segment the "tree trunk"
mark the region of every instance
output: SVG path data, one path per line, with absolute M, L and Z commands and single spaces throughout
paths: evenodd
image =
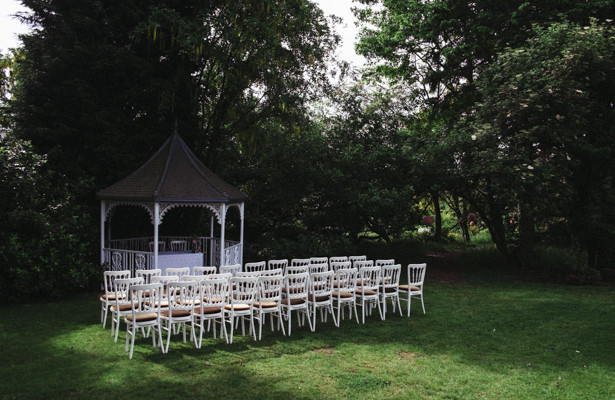
M 533 253 L 535 241 L 535 217 L 528 205 L 520 204 L 519 233 L 519 244 L 518 255 L 520 264 L 525 268 L 530 267 L 533 256 Z
M 439 191 L 435 190 L 431 192 L 431 196 L 434 208 L 435 216 L 435 224 L 434 241 L 441 241 L 442 223 L 442 219 L 440 207 L 439 196 L 438 192 Z

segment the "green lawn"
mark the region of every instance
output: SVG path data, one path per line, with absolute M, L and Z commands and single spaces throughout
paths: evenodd
M 578 287 L 520 283 L 510 280 L 472 280 L 468 283 L 451 285 L 434 282 L 426 283 L 426 316 L 419 312 L 420 305 L 416 303 L 410 319 L 389 313 L 383 322 L 374 314 L 364 326 L 346 319 L 338 329 L 330 322 L 317 324 L 316 333 L 293 325 L 293 336 L 287 337 L 266 328 L 260 342 L 239 335 L 231 346 L 209 338 L 198 351 L 191 343 L 181 344 L 181 336 L 174 336 L 168 355 L 152 347 L 150 339 L 136 339 L 134 359 L 130 360 L 124 351 L 123 330 L 118 343 L 113 343 L 109 329 L 103 330 L 99 324 L 99 304 L 94 293 L 70 301 L 0 308 L 0 396 L 7 399 L 40 398 L 180 398 L 301 399 L 324 398 L 401 399 L 615 399 L 615 287 Z

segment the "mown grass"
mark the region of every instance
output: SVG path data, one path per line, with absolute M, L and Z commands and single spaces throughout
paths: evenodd
M 584 287 L 523 283 L 509 278 L 473 279 L 471 275 L 467 283 L 451 285 L 428 281 L 425 290 L 427 315 L 420 313 L 416 302 L 410 319 L 389 313 L 385 322 L 373 315 L 364 326 L 345 319 L 338 329 L 330 322 L 317 324 L 316 332 L 294 326 L 291 338 L 265 329 L 262 341 L 256 342 L 249 337 L 237 336 L 232 346 L 209 338 L 200 350 L 181 342 L 181 336 L 174 336 L 168 354 L 162 354 L 146 339 L 137 339 L 133 360 L 124 352 L 123 331 L 117 344 L 113 342 L 108 328 L 104 331 L 98 323 L 99 307 L 95 294 L 85 295 L 66 301 L 0 308 L 0 396 L 7 399 L 76 398 L 131 398 L 302 399 L 325 398 L 398 399 L 611 399 L 615 398 L 615 287 Z

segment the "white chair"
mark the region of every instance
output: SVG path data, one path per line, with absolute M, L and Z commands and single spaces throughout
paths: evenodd
M 356 302 L 362 307 L 362 322 L 365 323 L 365 316 L 371 314 L 371 310 L 375 307 L 377 307 L 381 318 L 384 320 L 380 303 L 380 294 L 381 268 L 376 266 L 364 266 L 359 271 L 359 283 L 356 292 Z M 354 263 L 360 262 L 359 260 Z
M 395 264 L 395 260 L 393 259 L 379 259 L 375 261 L 374 265 L 379 266 L 389 265 L 393 265 Z
M 110 308 L 112 320 L 111 331 L 111 335 L 114 336 L 114 341 L 117 342 L 118 338 L 121 319 L 130 313 L 132 308 L 129 290 L 131 285 L 139 284 L 143 284 L 143 278 L 139 277 L 137 278 L 115 279 L 114 284 L 115 303 Z
M 115 303 L 115 290 L 114 281 L 117 279 L 126 279 L 130 278 L 131 274 L 130 270 L 124 270 L 122 271 L 104 271 L 103 276 L 103 284 L 105 293 L 104 293 L 99 296 L 99 300 L 101 303 L 101 323 L 104 330 L 105 327 L 109 308 Z
M 261 276 L 262 275 L 262 271 L 248 271 L 250 272 L 244 271 L 240 271 L 235 274 L 236 277 L 255 277 L 257 278 Z
M 278 259 L 274 260 L 268 260 L 267 267 L 268 270 L 278 269 L 282 269 L 282 271 L 286 271 L 285 270 L 288 265 L 288 260 L 286 259 Z
M 284 327 L 282 321 L 282 312 L 281 303 L 283 276 L 281 275 L 262 276 L 258 278 L 258 291 L 257 300 L 254 304 L 254 312 L 259 323 L 259 341 L 262 337 L 262 326 L 265 321 L 265 315 L 269 313 L 270 317 L 271 330 L 274 331 L 273 317 L 277 316 L 278 327 L 285 335 Z
M 210 275 L 199 282 L 199 294 L 200 304 L 194 310 L 194 325 L 200 329 L 198 341 L 196 347 L 201 349 L 203 333 L 205 329 L 205 323 L 207 320 L 207 330 L 209 330 L 209 323 L 214 322 L 213 331 L 214 339 L 217 339 L 216 328 L 217 323 L 220 327 L 220 335 L 225 337 L 226 343 L 228 343 L 228 335 L 226 329 L 226 325 L 224 322 L 224 310 L 230 291 L 230 277 L 225 276 L 214 278 Z
M 374 264 L 373 260 L 357 260 L 353 262 L 353 267 L 359 270 L 363 267 L 369 267 L 374 266 Z
M 407 295 L 406 299 L 401 298 L 401 300 L 407 301 L 407 316 L 410 317 L 411 303 L 411 297 L 420 297 L 423 311 L 425 315 L 425 310 L 423 298 L 423 288 L 426 269 L 426 262 L 421 264 L 408 264 L 408 284 L 399 286 L 400 295 L 404 293 Z
M 140 253 L 135 255 L 134 264 L 135 262 L 135 269 L 140 270 L 145 270 L 146 268 L 146 258 L 144 254 Z
M 192 270 L 193 275 L 208 275 L 217 273 L 217 267 L 213 266 L 194 266 L 193 265 Z
M 336 326 L 339 326 L 335 318 L 335 314 L 333 308 L 333 283 L 334 275 L 333 271 L 323 271 L 323 272 L 310 273 L 310 292 L 308 298 L 308 305 L 311 310 L 312 316 L 312 323 L 311 330 L 315 331 L 317 316 L 316 318 L 317 309 L 321 308 L 321 321 L 325 323 L 327 314 L 323 311 L 326 311 L 330 313 Z
M 393 265 L 385 265 L 381 267 L 381 271 L 382 275 L 380 293 L 383 312 L 383 319 L 386 319 L 387 305 L 387 299 L 391 299 L 394 313 L 397 307 L 401 316 L 402 314 L 399 295 L 399 284 L 401 272 L 401 264 L 395 264 Z
M 313 264 L 308 265 L 308 271 L 310 275 L 316 273 L 320 273 L 329 271 L 329 268 L 328 263 L 317 263 Z
M 332 256 L 330 257 L 329 258 L 329 262 L 330 264 L 334 262 L 343 262 L 348 261 L 348 257 L 346 256 Z
M 275 269 L 270 269 L 266 270 L 261 273 L 261 276 L 276 276 L 278 275 L 283 276 L 284 274 L 284 272 L 282 268 L 277 268 Z
M 234 277 L 236 273 L 241 271 L 241 264 L 233 264 L 235 265 L 230 265 L 220 266 L 219 269 L 219 273 L 230 273 Z
M 253 334 L 256 341 L 256 333 L 254 328 L 253 305 L 256 302 L 258 290 L 257 285 L 258 278 L 254 275 L 249 277 L 231 277 L 231 294 L 229 297 L 229 301 L 225 306 L 225 315 L 229 317 L 227 320 L 230 325 L 230 343 L 233 342 L 234 331 L 236 318 L 240 319 L 242 324 L 242 335 L 245 335 L 245 320 L 249 319 L 249 332 Z
M 367 257 L 364 255 L 359 255 L 355 256 L 349 256 L 348 259 L 354 266 L 354 262 L 357 261 L 363 261 L 367 260 Z
M 165 241 L 159 241 L 158 244 L 158 252 L 165 252 L 166 250 L 166 245 Z M 155 242 L 150 240 L 149 245 L 150 252 L 154 252 L 154 246 Z
M 111 270 L 118 271 L 124 270 L 123 263 L 123 258 L 121 253 L 117 251 L 113 251 L 111 257 Z
M 336 274 L 338 270 L 343 268 L 346 269 L 351 268 L 352 266 L 350 261 L 335 261 L 331 262 L 331 270 Z
M 162 341 L 162 337 L 160 317 L 160 308 L 163 285 L 158 282 L 153 284 L 139 284 L 130 286 L 131 310 L 130 314 L 125 316 L 126 328 L 126 336 L 125 351 L 129 351 L 129 337 L 130 339 L 130 349 L 129 358 L 132 359 L 134 347 L 134 342 L 139 328 L 143 329 L 148 327 L 148 331 L 153 327 L 152 344 L 156 347 L 156 337 L 158 340 L 158 347 L 164 352 Z
M 266 266 L 266 262 L 264 261 L 259 261 L 261 262 L 256 262 L 246 263 L 245 262 L 243 271 L 246 272 L 261 272 L 265 270 Z
M 178 278 L 180 278 L 185 275 L 190 275 L 190 267 L 181 267 L 179 268 L 167 268 L 165 271 L 165 275 L 168 276 L 178 276 Z
M 172 252 L 185 251 L 187 250 L 187 242 L 184 240 L 174 240 L 170 241 L 170 248 Z
M 310 259 L 310 264 L 314 265 L 315 264 L 323 264 L 323 263 L 328 265 L 329 260 L 328 259 L 327 257 L 313 257 L 311 258 Z
M 151 283 L 151 278 L 154 276 L 161 276 L 161 269 L 149 269 L 151 270 L 143 269 L 139 269 L 135 271 L 136 278 L 137 277 L 142 277 L 144 281 L 144 284 L 148 284 Z
M 284 291 L 286 297 L 281 300 L 282 306 L 285 313 L 285 317 L 288 321 L 288 335 L 291 336 L 291 329 L 292 311 L 296 311 L 299 325 L 301 327 L 304 316 L 307 316 L 310 328 L 312 325 L 308 306 L 309 284 L 309 275 L 306 271 L 302 273 L 294 274 L 287 274 L 284 278 Z
M 291 259 L 291 263 L 290 266 L 307 266 L 311 264 L 311 260 L 308 258 L 309 259 L 304 259 L 294 258 L 296 259 Z
M 196 348 L 196 337 L 194 333 L 194 327 L 193 314 L 195 306 L 195 301 L 198 284 L 196 281 L 176 281 L 167 283 L 168 307 L 161 311 L 162 330 L 167 331 L 167 338 L 164 352 L 167 353 L 168 351 L 174 326 L 178 326 L 182 329 L 183 339 L 183 343 L 186 343 L 186 326 L 190 324 L 191 334 L 191 338 L 194 338 Z
M 290 266 L 286 268 L 285 275 L 295 274 L 304 273 L 309 273 L 309 268 L 310 264 L 306 264 L 308 265 L 298 266 Z
M 344 319 L 344 308 L 348 308 L 350 318 L 352 318 L 353 310 L 355 316 L 356 322 L 359 323 L 357 310 L 356 307 L 356 294 L 357 270 L 353 268 L 340 268 L 336 271 L 335 280 L 335 284 L 336 288 L 333 292 L 333 298 L 337 311 L 337 321 L 338 327 L 341 320 Z

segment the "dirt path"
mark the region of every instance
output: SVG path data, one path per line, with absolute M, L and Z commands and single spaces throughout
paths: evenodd
M 462 266 L 458 264 L 458 259 L 462 251 L 454 251 L 438 253 L 433 253 L 427 254 L 427 267 L 425 280 L 430 281 L 436 281 L 451 284 L 460 283 L 464 283 L 463 270 Z

